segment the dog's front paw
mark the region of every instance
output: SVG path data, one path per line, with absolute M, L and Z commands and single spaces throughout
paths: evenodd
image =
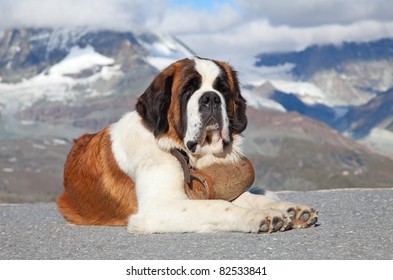
M 251 222 L 253 225 L 251 231 L 257 233 L 268 233 L 286 230 L 291 227 L 292 223 L 290 218 L 288 214 L 280 210 L 271 209 L 267 210 L 257 211 L 252 211 L 254 217 L 252 217 Z
M 316 223 L 318 219 L 318 211 L 306 205 L 296 205 L 295 203 L 295 205 L 288 207 L 286 211 L 287 211 L 292 221 L 292 228 L 305 228 L 310 227 Z
M 289 228 L 306 228 L 310 227 L 316 223 L 318 219 L 318 211 L 314 209 L 307 205 L 298 204 L 290 202 L 284 201 L 280 201 L 282 202 L 277 202 L 271 205 L 271 208 L 278 209 L 287 213 L 291 221 Z

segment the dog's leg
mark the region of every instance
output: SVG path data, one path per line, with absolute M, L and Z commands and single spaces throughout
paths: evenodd
M 283 231 L 288 227 L 290 220 L 287 214 L 280 210 L 271 209 L 265 210 L 258 210 L 242 208 L 224 200 L 186 200 L 168 200 L 154 205 L 130 217 L 128 227 L 129 231 L 137 233 L 179 232 L 205 232 L 228 231 L 249 232 L 253 233 Z
M 275 199 L 269 198 L 268 196 L 255 194 L 248 192 L 246 192 L 243 194 L 232 203 L 238 206 L 247 208 L 263 210 L 267 209 L 271 210 L 272 209 L 279 210 L 283 211 L 288 214 L 291 220 L 290 228 L 302 228 L 309 227 L 313 225 L 317 222 L 317 216 L 318 212 L 309 206 L 286 201 L 278 201 Z
M 177 160 L 173 160 L 168 159 L 163 166 L 156 160 L 155 166 L 151 165 L 147 168 L 140 169 L 136 178 L 136 187 L 138 202 L 138 212 L 129 218 L 128 227 L 129 231 L 137 233 L 182 232 L 203 232 L 226 231 L 253 232 L 252 233 L 281 231 L 285 230 L 290 222 L 288 214 L 281 210 L 270 209 L 264 210 L 242 208 L 224 200 L 189 200 L 184 191 L 183 175 L 181 167 Z

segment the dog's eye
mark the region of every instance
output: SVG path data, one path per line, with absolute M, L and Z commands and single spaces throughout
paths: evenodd
M 230 90 L 228 84 L 222 79 L 218 79 L 215 84 L 214 87 L 214 88 L 225 96 L 229 95 L 230 94 Z
M 186 95 L 190 95 L 191 94 L 195 91 L 195 87 L 192 85 L 188 85 L 185 89 L 184 91 Z
M 228 95 L 229 93 L 229 88 L 225 87 L 224 87 L 219 91 L 224 95 Z
M 196 86 L 196 82 L 192 80 L 193 81 L 191 81 L 185 86 L 183 91 L 185 95 L 189 96 L 190 95 L 195 91 L 197 87 Z
M 223 84 L 219 86 L 218 91 L 222 93 L 224 95 L 228 95 L 230 91 L 227 85 Z

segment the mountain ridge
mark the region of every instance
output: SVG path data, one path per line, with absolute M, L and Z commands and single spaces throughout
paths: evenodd
M 360 141 L 376 151 L 393 158 L 393 154 L 389 141 L 393 142 L 393 135 L 391 131 L 391 120 L 393 110 L 391 104 L 391 94 L 393 87 L 393 39 L 385 38 L 375 41 L 359 43 L 345 42 L 339 46 L 335 45 L 310 46 L 301 51 L 294 52 L 263 54 L 257 56 L 256 66 L 276 66 L 280 64 L 293 64 L 290 72 L 293 79 L 292 83 L 308 83 L 315 86 L 320 92 L 299 92 L 294 86 L 286 88 L 280 85 L 279 81 L 270 80 L 264 81 L 270 83 L 274 89 L 270 89 L 270 97 L 290 111 L 295 111 L 323 122 L 338 130 L 342 133 Z M 258 91 L 258 87 L 254 87 L 252 91 Z
M 387 38 L 384 38 L 374 41 L 360 43 L 352 42 L 343 42 L 339 45 L 328 44 L 322 45 L 316 45 L 308 46 L 303 50 L 295 52 L 271 53 L 257 55 L 255 65 L 258 66 L 275 66 L 287 63 L 292 63 L 296 66 L 291 70 L 293 74 L 300 78 L 306 79 L 311 76 L 317 71 L 329 69 L 341 70 L 341 65 L 349 61 L 360 60 L 366 61 L 369 60 L 383 60 L 387 58 L 393 61 L 393 39 Z

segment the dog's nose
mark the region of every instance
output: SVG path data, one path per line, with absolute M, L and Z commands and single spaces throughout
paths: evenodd
M 201 97 L 199 101 L 201 107 L 209 110 L 217 108 L 221 105 L 221 100 L 217 93 L 208 91 L 210 92 L 205 92 Z

